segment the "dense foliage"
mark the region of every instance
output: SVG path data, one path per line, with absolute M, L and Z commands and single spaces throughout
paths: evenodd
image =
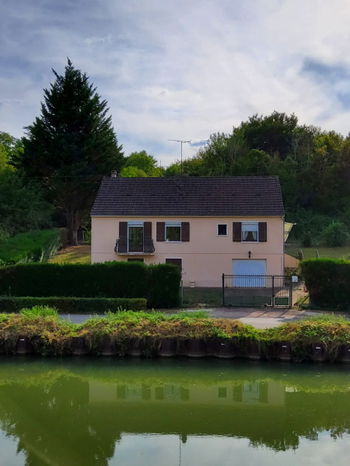
M 75 68 L 69 59 L 64 74 L 60 75 L 54 71 L 55 80 L 48 89 L 44 90 L 44 101 L 41 106 L 41 114 L 27 129 L 27 136 L 24 140 L 24 153 L 15 158 L 14 164 L 30 178 L 34 177 L 45 188 L 48 198 L 65 217 L 71 244 L 77 244 L 77 231 L 84 219 L 88 215 L 98 187 L 103 175 L 110 175 L 111 170 L 120 170 L 123 159 L 121 146 L 118 146 L 117 140 L 108 111 L 107 102 L 101 99 L 86 74 Z
M 335 259 L 310 259 L 301 262 L 301 270 L 305 283 L 307 289 L 309 293 L 311 304 L 318 307 L 327 307 L 332 309 L 339 308 L 350 308 L 350 261 Z
M 26 233 L 20 233 L 2 241 L 0 239 L 0 265 L 33 262 L 44 262 L 54 254 L 58 250 L 61 245 L 61 231 L 58 229 L 51 229 L 49 230 L 42 230 L 30 231 Z
M 39 185 L 32 180 L 25 179 L 11 164 L 15 158 L 21 156 L 23 149 L 22 142 L 7 133 L 0 132 L 0 242 L 5 240 L 9 237 L 21 232 L 39 228 L 44 228 L 50 226 L 51 222 L 52 207 L 48 202 L 44 200 L 42 192 Z
M 329 233 L 325 232 L 326 240 L 322 232 L 335 220 L 343 223 L 346 230 L 350 230 L 350 137 L 344 137 L 332 131 L 323 131 L 312 126 L 299 125 L 296 115 L 289 116 L 283 113 L 274 112 L 267 116 L 253 116 L 233 129 L 230 134 L 218 133 L 212 135 L 207 146 L 200 150 L 196 157 L 183 162 L 183 173 L 194 176 L 204 175 L 211 176 L 240 175 L 276 175 L 280 178 L 288 221 L 297 223 L 292 232 L 295 237 L 310 245 L 324 242 L 329 244 Z M 165 175 L 179 174 L 179 162 L 166 169 Z M 341 242 L 347 241 L 342 234 Z
M 142 263 L 130 262 L 108 262 L 110 263 L 86 264 L 27 264 L 0 268 L 0 295 L 46 297 L 64 296 L 69 297 L 101 297 L 124 298 L 146 298 L 150 307 L 176 307 L 179 303 L 180 272 L 177 267 L 169 264 L 161 264 L 148 266 Z
M 163 172 L 161 168 L 159 167 L 155 158 L 151 155 L 147 154 L 147 152 L 143 150 L 143 151 L 131 153 L 128 157 L 125 158 L 123 168 L 121 172 L 121 177 L 133 177 L 162 176 Z

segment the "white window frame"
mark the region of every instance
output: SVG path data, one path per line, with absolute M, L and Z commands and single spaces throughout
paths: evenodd
M 241 223 L 241 242 L 248 243 L 258 243 L 259 241 L 259 222 L 255 221 L 247 221 Z M 249 240 L 251 241 L 244 240 L 244 233 L 243 229 L 244 225 L 252 225 L 256 226 L 256 228 L 257 240 Z M 254 231 L 253 229 L 252 231 Z
M 220 223 L 221 224 L 217 224 L 217 236 L 220 237 L 227 237 L 228 235 L 228 224 Z M 219 226 L 226 226 L 226 234 L 219 234 Z
M 178 221 L 167 221 L 169 222 L 165 222 L 165 240 L 166 242 L 175 243 L 181 243 L 182 229 L 182 222 Z M 180 239 L 178 240 L 168 240 L 167 237 L 167 228 L 169 227 L 179 227 L 180 229 Z
M 144 222 L 142 221 L 128 221 L 127 224 L 127 252 L 131 254 L 135 254 L 136 255 L 142 253 L 144 248 L 144 244 L 143 243 L 142 251 L 130 251 L 129 248 L 129 227 L 142 227 L 144 230 Z

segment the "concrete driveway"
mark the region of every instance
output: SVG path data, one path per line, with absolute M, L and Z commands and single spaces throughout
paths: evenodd
M 237 319 L 243 323 L 251 325 L 257 328 L 269 328 L 276 327 L 284 323 L 301 319 L 310 316 L 319 314 L 321 313 L 306 311 L 301 311 L 290 309 L 268 309 L 246 308 L 214 308 L 209 310 L 208 308 L 209 316 L 215 318 L 226 318 Z
M 217 318 L 227 318 L 240 320 L 243 323 L 252 325 L 257 328 L 270 328 L 278 326 L 284 323 L 301 319 L 311 315 L 321 314 L 316 312 L 281 309 L 267 309 L 231 308 L 213 308 L 211 309 L 205 309 L 208 313 L 210 317 Z M 88 314 L 61 314 L 62 317 L 75 323 L 81 323 L 92 317 L 96 317 L 96 315 Z M 200 309 L 186 309 L 185 312 L 195 312 Z

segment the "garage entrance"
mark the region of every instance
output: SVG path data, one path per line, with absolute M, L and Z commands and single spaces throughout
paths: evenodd
M 250 274 L 244 274 L 222 275 L 222 301 L 224 306 L 247 307 L 284 307 L 288 308 L 292 306 L 292 281 L 290 277 L 279 275 L 267 275 L 263 273 L 266 268 L 266 261 L 250 261 L 233 261 L 233 270 L 241 272 L 249 270 Z M 256 262 L 252 266 L 250 262 Z
M 266 266 L 266 260 L 233 260 L 232 263 L 233 286 L 236 287 L 248 288 L 263 287 L 265 286 Z

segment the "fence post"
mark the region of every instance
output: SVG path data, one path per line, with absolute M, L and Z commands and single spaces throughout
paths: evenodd
M 225 295 L 224 290 L 225 280 L 225 276 L 223 272 L 222 275 L 222 304 L 224 308 L 225 304 Z
M 275 290 L 275 277 L 276 276 L 272 275 L 272 303 L 271 301 L 272 306 L 274 306 Z
M 181 308 L 183 308 L 184 296 L 183 280 L 181 280 L 180 285 L 180 304 Z

